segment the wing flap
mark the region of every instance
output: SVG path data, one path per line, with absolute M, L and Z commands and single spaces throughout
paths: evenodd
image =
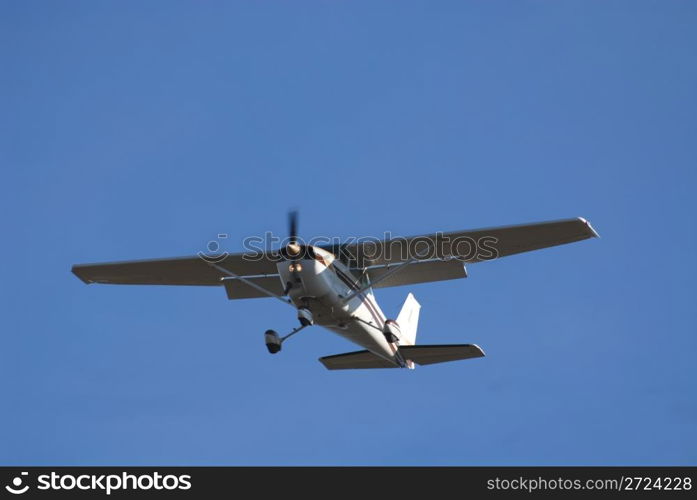
M 429 282 L 464 278 L 467 277 L 466 271 L 463 262 L 453 259 L 449 260 L 441 260 L 416 262 L 409 264 L 398 264 L 406 267 L 397 271 L 388 277 L 380 281 L 381 277 L 394 269 L 394 266 L 381 266 L 370 268 L 367 271 L 371 282 L 376 282 L 373 288 L 378 288 L 399 286 Z
M 224 280 L 224 284 L 228 299 L 232 300 L 250 298 L 266 298 L 270 296 L 240 280 L 231 279 L 229 280 Z M 283 288 L 282 283 L 278 275 L 271 275 L 273 276 L 250 277 L 246 279 L 276 295 L 283 295 Z

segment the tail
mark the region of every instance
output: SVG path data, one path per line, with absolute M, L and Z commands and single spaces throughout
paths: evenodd
M 476 344 L 423 345 L 415 346 L 419 315 L 421 307 L 413 295 L 409 293 L 397 318 L 399 342 L 399 352 L 404 358 L 407 368 L 413 368 L 414 364 L 425 365 L 482 357 L 486 354 Z M 386 359 L 366 350 L 321 357 L 319 360 L 330 370 L 381 368 L 397 368 L 401 366 L 397 362 Z M 393 330 L 387 330 L 391 335 Z M 390 319 L 387 324 L 392 324 Z
M 413 294 L 409 293 L 397 318 L 397 324 L 399 325 L 400 333 L 400 345 L 415 345 L 418 325 L 419 315 L 421 306 L 415 298 Z

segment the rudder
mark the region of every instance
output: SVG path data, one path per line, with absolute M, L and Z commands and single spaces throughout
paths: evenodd
M 400 345 L 414 345 L 416 342 L 416 336 L 421 305 L 417 301 L 412 293 L 409 293 L 396 320 L 400 330 Z

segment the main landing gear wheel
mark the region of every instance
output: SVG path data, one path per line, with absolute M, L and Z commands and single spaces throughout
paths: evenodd
M 277 353 L 281 350 L 282 342 L 281 338 L 279 337 L 278 333 L 273 330 L 267 330 L 264 335 L 266 346 L 269 352 L 269 353 L 273 354 Z
M 298 308 L 298 319 L 300 323 L 303 327 L 311 326 L 314 322 L 312 313 L 309 309 L 305 307 L 300 307 L 302 308 Z

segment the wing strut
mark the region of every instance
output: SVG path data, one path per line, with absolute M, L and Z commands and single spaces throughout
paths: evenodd
M 376 284 L 393 275 L 402 269 L 413 263 L 417 261 L 418 259 L 413 258 L 402 264 L 395 266 L 395 268 L 387 272 L 381 276 L 376 280 L 365 285 L 361 287 L 357 290 L 351 293 L 346 297 L 342 299 L 342 303 L 346 303 L 354 297 L 362 293 Z
M 275 298 L 288 305 L 292 305 L 291 301 L 266 289 L 250 280 L 236 274 L 214 263 L 209 263 L 210 266 L 229 276 L 221 278 L 220 277 L 221 281 L 228 280 L 239 280 L 250 286 L 258 291 L 271 297 Z
M 362 293 L 368 289 L 374 286 L 378 283 L 394 275 L 401 270 L 420 260 L 416 258 L 413 258 L 403 263 L 398 265 L 397 265 L 392 269 L 387 272 L 374 281 L 367 284 L 361 287 L 357 290 L 353 292 L 343 299 L 342 298 L 342 302 L 345 303 L 352 299 L 354 297 Z M 440 259 L 444 262 L 453 259 Z M 389 268 L 389 264 L 385 267 Z

